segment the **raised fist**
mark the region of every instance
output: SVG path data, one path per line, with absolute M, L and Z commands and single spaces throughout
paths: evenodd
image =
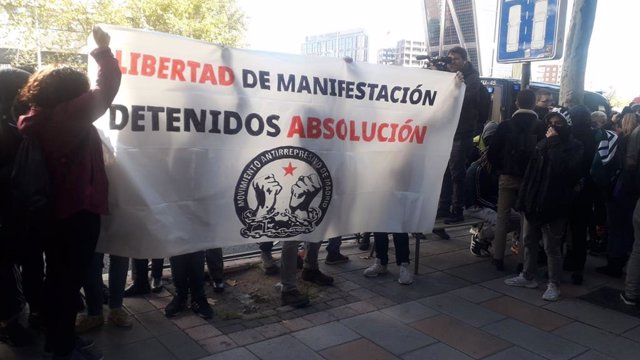
M 321 189 L 321 183 L 319 178 L 315 173 L 307 176 L 300 176 L 295 184 L 291 188 L 291 197 L 289 206 L 292 213 L 305 218 L 309 216 L 307 213 L 310 205 L 313 200 L 320 191 Z
M 275 209 L 275 204 L 277 196 L 281 191 L 282 187 L 275 178 L 273 174 L 272 174 L 259 178 L 257 178 L 251 183 L 254 190 L 258 205 L 255 211 L 255 216 L 259 218 L 265 215 L 271 214 Z
M 98 26 L 94 26 L 93 31 L 93 36 L 96 43 L 98 47 L 109 47 L 110 41 L 110 37 L 108 33 L 103 30 Z

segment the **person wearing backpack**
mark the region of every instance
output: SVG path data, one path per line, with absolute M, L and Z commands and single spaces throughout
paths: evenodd
M 91 88 L 86 74 L 67 66 L 48 66 L 33 74 L 20 92 L 19 99 L 30 105 L 30 111 L 18 119 L 18 130 L 25 136 L 34 138 L 40 144 L 47 166 L 51 187 L 50 201 L 54 219 L 50 235 L 44 245 L 47 262 L 45 287 L 47 296 L 45 311 L 45 349 L 52 351 L 54 359 L 102 359 L 100 355 L 86 351 L 92 343 L 76 338 L 74 332 L 77 309 L 77 297 L 85 275 L 89 271 L 100 231 L 101 215 L 108 215 L 108 183 L 103 159 L 102 144 L 97 130 L 92 123 L 104 114 L 111 104 L 119 89 L 122 74 L 118 63 L 109 47 L 110 36 L 98 27 L 93 28 L 93 37 L 97 46 L 91 53 L 99 68 L 96 86 Z
M 493 263 L 497 270 L 504 271 L 504 259 L 507 231 L 511 215 L 511 210 L 515 205 L 516 199 L 526 168 L 538 142 L 545 137 L 545 125 L 538 119 L 537 114 L 533 111 L 536 101 L 536 95 L 532 90 L 526 89 L 518 93 L 516 104 L 518 109 L 510 119 L 501 122 L 495 132 L 492 144 L 488 149 L 487 157 L 492 167 L 499 175 L 498 184 L 498 197 L 496 226 L 494 239 L 492 244 L 493 250 Z

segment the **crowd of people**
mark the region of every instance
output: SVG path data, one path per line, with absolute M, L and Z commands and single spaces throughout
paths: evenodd
M 67 66 L 48 66 L 32 74 L 16 69 L 0 70 L 1 120 L 1 147 L 0 270 L 0 322 L 12 345 L 21 346 L 34 342 L 33 332 L 22 324 L 20 316 L 28 303 L 30 328 L 43 329 L 46 338 L 45 349 L 56 359 L 101 359 L 100 355 L 90 350 L 92 342 L 75 335 L 109 323 L 118 327 L 132 327 L 131 317 L 123 307 L 123 298 L 162 291 L 164 259 L 151 259 L 151 275 L 149 279 L 149 259 L 131 259 L 109 255 L 108 292 L 103 281 L 104 254 L 96 252 L 101 216 L 107 214 L 107 181 L 100 138 L 92 123 L 105 113 L 119 90 L 121 71 L 110 47 L 110 36 L 97 27 L 92 31 L 97 47 L 91 53 L 99 67 L 96 86 L 91 89 L 86 74 Z M 620 296 L 625 304 L 634 305 L 640 295 L 640 242 L 633 239 L 640 230 L 640 103 L 612 115 L 577 105 L 570 108 L 554 108 L 552 94 L 524 89 L 517 94 L 517 111 L 506 121 L 486 123 L 481 96 L 483 86 L 464 49 L 457 46 L 449 51 L 449 68 L 466 87 L 461 115 L 444 177 L 437 217 L 449 224 L 458 224 L 468 217 L 483 219 L 481 225 L 472 227 L 471 253 L 478 256 L 490 255 L 497 270 L 503 271 L 508 233 L 516 245 L 511 248 L 522 260 L 517 276 L 504 281 L 509 286 L 537 288 L 537 267 L 541 259 L 547 263 L 547 288 L 542 297 L 550 302 L 559 299 L 562 270 L 572 271 L 572 282 L 582 284 L 585 261 L 590 244 L 606 239 L 608 263 L 597 271 L 609 276 L 621 277 L 628 262 L 626 289 Z M 169 318 L 189 309 L 207 320 L 214 314 L 205 294 L 206 276 L 214 292 L 222 293 L 225 289 L 222 248 L 173 256 L 169 260 L 175 295 L 164 311 Z M 309 304 L 309 297 L 297 289 L 297 270 L 301 268 L 301 279 L 321 286 L 332 286 L 334 279 L 320 271 L 318 255 L 322 243 L 305 242 L 302 257 L 298 242 L 284 241 L 279 264 L 272 255 L 273 242 L 259 243 L 264 274 L 280 275 L 281 304 L 300 308 Z M 409 267 L 409 233 L 373 233 L 376 261 L 362 273 L 371 278 L 387 273 L 389 237 L 394 239 L 396 264 L 399 268 L 398 284 L 408 285 L 415 281 Z M 15 190 L 16 165 L 35 154 L 46 167 L 46 179 L 28 179 L 19 185 L 39 186 L 36 180 L 45 180 L 49 191 L 45 202 L 22 198 L 28 189 Z M 333 266 L 350 260 L 340 253 L 341 238 L 330 238 L 325 263 Z M 126 286 L 130 261 L 133 283 Z M 473 137 L 481 132 L 479 146 L 473 146 Z M 105 302 L 110 309 L 106 319 L 102 311 Z M 368 232 L 361 248 L 369 247 Z

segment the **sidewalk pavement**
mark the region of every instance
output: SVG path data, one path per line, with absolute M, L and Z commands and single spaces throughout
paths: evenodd
M 134 328 L 123 330 L 106 325 L 88 335 L 107 359 L 128 360 L 202 359 L 211 360 L 359 359 L 376 360 L 399 359 L 519 359 L 638 359 L 640 352 L 640 319 L 584 302 L 578 297 L 603 286 L 621 289 L 624 281 L 610 279 L 595 273 L 595 267 L 604 264 L 605 259 L 589 257 L 583 286 L 570 285 L 569 273 L 565 273 L 561 301 L 552 303 L 541 300 L 543 289 L 512 288 L 503 284 L 504 279 L 513 275 L 517 260 L 512 255 L 506 258 L 507 273 L 496 271 L 487 259 L 470 255 L 468 227 L 450 230 L 451 240 L 443 240 L 431 235 L 421 243 L 420 272 L 411 286 L 397 284 L 397 270 L 391 248 L 389 274 L 379 278 L 365 278 L 361 272 L 373 262 L 351 242 L 343 243 L 343 253 L 350 255 L 351 262 L 330 266 L 321 263 L 321 270 L 335 277 L 335 286 L 320 289 L 312 297 L 310 306 L 302 309 L 279 307 L 234 319 L 221 319 L 219 314 L 209 322 L 188 312 L 174 319 L 167 319 L 162 310 L 171 298 L 168 292 L 141 298 L 125 299 L 125 305 L 134 317 Z M 0 343 L 0 360 L 44 359 L 40 347 L 14 350 Z M 278 279 L 264 277 L 265 281 L 274 282 Z M 245 271 L 260 271 L 255 266 Z

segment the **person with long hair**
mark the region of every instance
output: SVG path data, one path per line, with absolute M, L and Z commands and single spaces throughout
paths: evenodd
M 109 46 L 111 36 L 96 26 L 93 30 L 93 37 L 97 46 L 91 53 L 99 68 L 96 86 L 91 89 L 87 76 L 82 72 L 68 66 L 48 66 L 34 73 L 20 92 L 19 99 L 30 106 L 29 112 L 18 119 L 18 129 L 23 135 L 36 140 L 40 145 L 49 175 L 51 192 L 50 197 L 53 219 L 52 230 L 44 245 L 47 262 L 45 287 L 48 298 L 44 314 L 46 338 L 45 349 L 53 352 L 54 359 L 82 358 L 102 358 L 86 351 L 90 343 L 75 337 L 74 331 L 77 308 L 77 297 L 85 276 L 89 270 L 99 235 L 101 216 L 108 214 L 108 183 L 103 160 L 102 145 L 97 129 L 92 125 L 110 106 L 119 89 L 122 74 L 118 64 Z

